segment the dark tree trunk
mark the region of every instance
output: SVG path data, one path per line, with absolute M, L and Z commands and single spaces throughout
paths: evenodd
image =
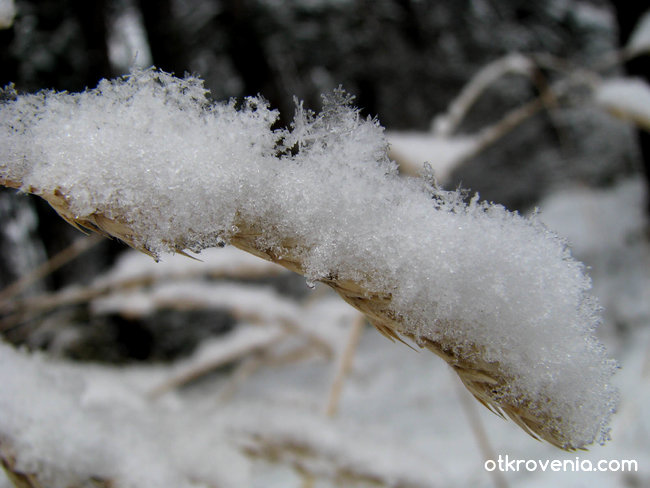
M 11 55 L 10 50 L 6 48 L 13 43 L 15 24 L 11 28 L 0 30 L 0 51 L 0 65 L 2 68 L 0 71 L 0 88 L 5 86 L 12 82 L 18 81 L 18 70 L 19 64 L 18 59 Z
M 218 23 L 217 28 L 225 31 L 227 40 L 227 52 L 233 66 L 241 78 L 243 85 L 243 96 L 250 96 L 261 95 L 270 102 L 271 106 L 280 109 L 280 118 L 285 117 L 293 110 L 293 105 L 285 103 L 291 100 L 284 91 L 271 62 L 265 44 L 265 38 L 256 22 L 262 14 L 254 2 L 243 0 L 223 0 L 222 5 L 222 12 L 216 19 Z M 287 123 L 286 119 L 280 122 Z
M 86 85 L 94 87 L 100 79 L 112 77 L 112 72 L 108 54 L 107 33 L 107 29 L 106 0 L 96 0 L 92 1 L 80 0 L 72 0 L 72 7 L 73 15 L 77 18 L 85 46 L 86 61 L 85 72 Z
M 139 4 L 154 65 L 159 69 L 176 74 L 176 76 L 183 76 L 185 72 L 190 71 L 189 64 L 186 54 L 188 50 L 184 42 L 184 37 L 180 30 L 178 21 L 173 14 L 171 0 L 139 0 Z

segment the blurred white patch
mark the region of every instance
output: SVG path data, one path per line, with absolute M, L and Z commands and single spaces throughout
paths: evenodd
M 135 7 L 129 6 L 120 12 L 113 18 L 109 28 L 108 48 L 111 65 L 118 71 L 129 71 L 130 68 L 137 68 L 148 67 L 152 65 L 152 57 L 146 34 L 140 13 Z M 3 0 L 0 0 L 1 5 Z
M 16 14 L 16 10 L 15 5 L 13 0 L 0 0 L 0 29 L 6 29 L 10 28 L 13 24 L 14 18 Z

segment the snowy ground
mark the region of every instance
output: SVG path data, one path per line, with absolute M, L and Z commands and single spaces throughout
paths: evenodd
M 2 386 L 43 405 L 37 430 L 22 434 L 28 449 L 50 450 L 47 455 L 78 459 L 78 470 L 104 469 L 110 475 L 110 462 L 97 463 L 92 457 L 99 454 L 116 462 L 128 460 L 128 465 L 115 469 L 128 477 L 139 469 L 143 480 L 165 479 L 192 470 L 191 475 L 221 481 L 223 485 L 273 488 L 355 486 L 336 477 L 349 468 L 378 478 L 385 486 L 478 487 L 629 487 L 650 485 L 650 245 L 642 214 L 644 190 L 640 180 L 627 180 L 606 191 L 572 188 L 554 194 L 541 203 L 541 219 L 571 242 L 575 255 L 589 266 L 596 293 L 604 306 L 605 321 L 598 334 L 622 366 L 615 380 L 621 391 L 620 409 L 612 421 L 612 441 L 584 452 L 567 453 L 528 437 L 514 423 L 498 418 L 472 400 L 448 366 L 434 355 L 389 342 L 372 328 L 365 328 L 335 420 L 323 415 L 336 362 L 317 354 L 306 360 L 264 365 L 233 383 L 231 374 L 211 374 L 185 388 L 152 399 L 146 394 L 185 366 L 222 353 L 218 345 L 205 347 L 193 358 L 175 366 L 114 369 L 96 366 L 81 369 L 55 363 L 44 375 L 29 379 L 32 360 L 5 351 L 1 377 Z M 267 313 L 287 318 L 298 312 L 303 325 L 336 351 L 341 349 L 356 312 L 319 288 L 301 313 L 284 304 Z M 485 450 L 472 422 L 476 415 L 486 432 L 493 458 L 500 456 L 543 463 L 554 460 L 605 461 L 636 460 L 638 472 L 550 472 L 521 470 L 495 474 L 484 470 Z M 269 339 L 275 333 L 254 328 L 233 339 L 232 346 Z M 69 420 L 65 409 L 67 401 L 81 402 L 86 416 Z M 73 432 L 64 447 L 56 442 L 56 428 Z M 268 306 L 262 299 L 251 296 L 258 310 Z M 11 486 L 3 478 L 0 488 Z M 95 445 L 100 438 L 104 446 L 100 449 Z M 93 429 L 88 435 L 78 429 Z M 257 456 L 242 456 L 242 450 Z

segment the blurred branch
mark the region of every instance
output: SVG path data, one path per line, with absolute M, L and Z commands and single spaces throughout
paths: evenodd
M 264 329 L 264 333 L 258 330 L 254 331 L 249 328 L 245 329 L 239 329 L 220 340 L 218 350 L 209 358 L 196 364 L 188 365 L 156 387 L 149 392 L 149 397 L 156 398 L 172 390 L 195 380 L 215 370 L 220 367 L 235 361 L 243 357 L 263 350 L 277 343 L 287 336 L 287 331 L 277 327 L 271 327 Z
M 444 150 L 447 154 L 439 157 L 441 166 L 436 172 L 446 175 L 456 167 L 487 149 L 524 122 L 544 110 L 550 112 L 559 105 L 559 100 L 576 87 L 587 87 L 593 94 L 602 83 L 600 72 L 622 63 L 639 53 L 629 50 L 611 52 L 600 65 L 592 69 L 576 66 L 564 59 L 545 53 L 538 53 L 527 56 L 515 53 L 503 57 L 489 64 L 478 72 L 465 86 L 457 97 L 450 103 L 446 112 L 434 118 L 431 131 L 417 142 L 426 149 L 428 139 L 432 150 L 432 156 Z M 496 122 L 485 127 L 473 134 L 454 135 L 458 128 L 476 102 L 489 86 L 508 73 L 517 73 L 527 76 L 539 91 L 539 96 L 528 102 L 507 112 Z M 416 162 L 405 151 L 392 148 L 391 153 L 406 174 L 419 174 L 422 170 L 421 161 Z M 541 68 L 559 73 L 563 76 L 549 85 L 541 75 Z M 640 119 L 633 119 L 638 124 Z
M 243 444 L 243 450 L 249 456 L 287 465 L 292 467 L 300 474 L 309 478 L 330 480 L 334 486 L 361 486 L 407 488 L 431 488 L 431 479 L 425 479 L 403 468 L 388 467 L 379 461 L 372 463 L 365 459 L 355 459 L 361 450 L 350 449 L 350 439 L 337 438 L 321 439 L 318 435 L 298 434 L 278 432 L 265 432 L 261 429 L 249 433 Z M 377 446 L 373 444 L 373 450 L 377 450 Z
M 73 286 L 51 293 L 41 294 L 11 301 L 0 299 L 0 310 L 6 314 L 0 321 L 0 331 L 10 328 L 62 307 L 87 303 L 95 299 L 121 292 L 132 292 L 162 282 L 178 282 L 182 280 L 199 279 L 203 277 L 239 279 L 255 279 L 264 278 L 287 272 L 284 268 L 262 260 L 256 259 L 238 251 L 239 259 L 224 249 L 213 249 L 214 253 L 206 252 L 205 262 L 195 262 L 181 256 L 171 256 L 163 263 L 156 263 L 148 256 L 138 253 L 126 254 L 118 264 L 118 269 L 114 269 L 107 275 L 101 276 L 88 286 Z M 73 245 L 82 245 L 83 239 Z M 94 243 L 97 237 L 94 233 L 92 239 Z M 11 287 L 20 285 L 17 283 Z
M 449 105 L 446 113 L 435 117 L 433 124 L 433 133 L 438 136 L 447 137 L 454 133 L 471 108 L 489 86 L 505 75 L 511 73 L 521 74 L 528 77 L 532 76 L 534 65 L 529 58 L 518 53 L 511 53 L 483 67 L 463 88 L 461 92 Z
M 103 238 L 97 234 L 92 234 L 85 237 L 78 239 L 63 250 L 55 255 L 32 271 L 12 284 L 0 291 L 0 306 L 3 306 L 9 300 L 19 294 L 32 284 L 68 263 L 100 242 Z

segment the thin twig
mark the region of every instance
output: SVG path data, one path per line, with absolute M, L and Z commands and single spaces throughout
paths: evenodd
M 103 240 L 99 234 L 92 234 L 78 239 L 61 251 L 56 254 L 33 270 L 10 285 L 0 291 L 0 304 L 2 304 L 15 296 L 19 294 L 32 284 L 60 268 L 71 261 Z
M 487 88 L 500 78 L 509 73 L 516 73 L 531 77 L 533 65 L 530 59 L 518 53 L 513 53 L 502 57 L 483 67 L 463 88 L 460 94 L 451 102 L 446 113 L 437 117 L 434 122 L 434 133 L 439 136 L 446 137 L 451 136 L 456 130 L 471 108 Z
M 302 483 L 301 488 L 314 488 L 315 486 L 315 476 L 311 473 L 304 471 L 299 471 L 300 474 L 302 479 Z
M 486 460 L 493 460 L 497 458 L 496 453 L 491 444 L 489 438 L 479 415 L 477 411 L 474 407 L 474 402 L 464 389 L 461 389 L 459 384 L 454 377 L 454 381 L 460 402 L 469 422 L 473 434 L 482 456 Z M 503 474 L 498 470 L 491 471 L 495 486 L 498 488 L 509 488 L 509 485 Z
M 542 96 L 532 101 L 510 111 L 497 122 L 479 131 L 478 136 L 477 143 L 472 153 L 466 156 L 467 159 L 479 153 L 496 142 L 526 120 L 530 118 L 542 110 L 546 107 L 546 103 Z
M 360 314 L 353 323 L 350 332 L 345 348 L 338 362 L 336 374 L 330 388 L 326 410 L 326 415 L 332 417 L 336 415 L 338 410 L 343 384 L 351 369 L 353 361 L 365 324 L 365 315 Z
M 273 270 L 250 267 L 242 266 L 235 269 L 228 267 L 222 269 L 206 266 L 198 268 L 193 268 L 189 271 L 184 269 L 174 269 L 170 272 L 164 273 L 152 273 L 147 269 L 138 274 L 131 274 L 122 278 L 116 278 L 100 279 L 84 287 L 72 286 L 54 292 L 35 295 L 13 300 L 9 303 L 2 304 L 5 315 L 0 321 L 0 331 L 6 330 L 24 321 L 28 321 L 40 315 L 50 312 L 60 307 L 83 304 L 87 303 L 94 299 L 120 291 L 132 291 L 136 289 L 155 285 L 160 282 L 174 283 L 204 276 L 212 278 L 232 278 L 237 279 L 266 277 L 275 275 Z M 156 263 L 157 266 L 164 268 L 164 264 Z M 282 271 L 286 271 L 282 268 L 278 267 Z

